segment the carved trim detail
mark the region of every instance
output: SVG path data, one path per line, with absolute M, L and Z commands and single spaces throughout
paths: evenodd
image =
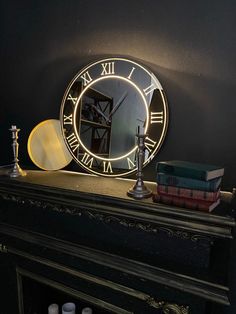
M 164 227 L 160 227 L 159 230 L 166 233 L 169 237 L 173 237 L 180 238 L 184 240 L 190 240 L 197 243 L 198 242 L 202 244 L 202 245 L 206 245 L 213 244 L 213 242 L 214 242 L 212 238 L 198 234 L 192 234 L 185 231 L 176 230 Z
M 213 238 L 209 237 L 198 234 L 193 234 L 190 232 L 179 230 L 172 228 L 163 227 L 148 223 L 144 223 L 132 220 L 132 219 L 116 217 L 109 214 L 103 214 L 90 211 L 86 209 L 80 209 L 75 207 L 56 204 L 57 203 L 46 202 L 34 199 L 24 198 L 11 194 L 1 194 L 0 196 L 5 200 L 15 202 L 19 204 L 24 204 L 38 207 L 44 209 L 50 209 L 58 212 L 67 214 L 80 216 L 83 214 L 91 219 L 95 219 L 102 222 L 107 223 L 117 223 L 125 227 L 130 228 L 135 228 L 147 232 L 154 233 L 158 233 L 163 232 L 169 237 L 175 237 L 184 240 L 190 240 L 193 242 L 197 242 L 203 246 L 207 245 L 211 245 L 213 242 Z
M 189 312 L 189 306 L 178 305 L 178 304 L 166 302 L 164 301 L 156 301 L 153 297 L 152 299 L 151 297 L 146 300 L 149 305 L 155 308 L 160 309 L 162 310 L 163 314 L 188 314 Z
M 44 209 L 51 209 L 60 213 L 66 213 L 72 215 L 77 215 L 81 216 L 81 211 L 76 208 L 66 206 L 57 204 L 55 203 L 46 202 L 33 199 L 28 199 L 30 198 L 25 199 L 19 196 L 17 196 L 10 194 L 1 194 L 1 195 L 4 200 L 11 201 L 15 202 L 19 204 L 25 204 L 31 206 L 35 206 Z
M 118 223 L 125 227 L 131 228 L 135 228 L 143 231 L 156 233 L 161 232 L 165 233 L 168 237 L 174 237 L 179 238 L 183 240 L 190 240 L 193 242 L 200 242 L 198 243 L 204 246 L 207 245 L 207 246 L 212 244 L 213 243 L 213 239 L 209 237 L 198 234 L 192 234 L 189 232 L 163 227 L 158 226 L 151 224 L 146 224 L 125 219 L 108 215 L 101 214 L 97 213 L 90 213 L 92 212 L 86 210 L 84 213 L 85 214 L 91 218 L 108 223 L 109 223 L 113 222 Z

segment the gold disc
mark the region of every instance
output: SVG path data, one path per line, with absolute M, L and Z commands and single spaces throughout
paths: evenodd
M 49 119 L 42 122 L 35 126 L 31 132 L 29 137 L 27 146 L 29 155 L 33 163 L 38 167 L 44 170 L 58 170 L 63 168 L 68 165 L 72 161 L 72 157 L 67 148 L 63 138 L 60 123 L 60 121 L 55 119 Z

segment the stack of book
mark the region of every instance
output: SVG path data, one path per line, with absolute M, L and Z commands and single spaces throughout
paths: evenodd
M 180 161 L 172 160 L 174 161 L 168 161 L 158 162 L 157 167 L 157 194 L 154 195 L 153 200 L 156 202 L 160 202 L 166 204 L 210 212 L 220 203 L 220 190 L 224 168 L 211 165 Z

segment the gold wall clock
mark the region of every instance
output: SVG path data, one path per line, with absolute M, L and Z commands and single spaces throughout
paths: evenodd
M 144 166 L 151 161 L 158 151 L 162 144 L 168 127 L 168 106 L 164 91 L 156 76 L 139 63 L 123 58 L 109 58 L 94 62 L 82 69 L 71 81 L 64 95 L 61 106 L 60 119 L 65 142 L 74 160 L 81 166 L 91 173 L 105 176 L 118 177 L 125 176 L 133 173 L 137 170 L 136 163 L 137 142 L 136 137 L 137 128 L 147 135 L 145 141 L 145 151 Z

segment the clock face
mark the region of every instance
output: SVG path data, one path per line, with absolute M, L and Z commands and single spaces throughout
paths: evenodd
M 160 82 L 149 70 L 136 62 L 122 58 L 110 58 L 97 61 L 82 69 L 74 78 L 67 88 L 62 101 L 60 118 L 64 139 L 73 158 L 77 163 L 91 173 L 107 176 L 119 177 L 134 173 L 137 169 L 136 161 L 137 149 L 137 130 L 146 135 L 145 143 L 144 166 L 151 161 L 158 151 L 164 139 L 168 124 L 168 108 L 166 98 Z

